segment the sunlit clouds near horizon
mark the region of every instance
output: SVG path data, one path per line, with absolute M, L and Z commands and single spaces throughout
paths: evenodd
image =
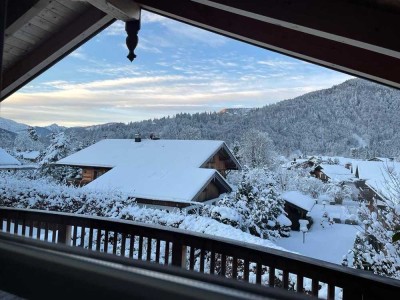
M 52 123 L 67 126 L 89 125 L 112 122 L 128 122 L 174 115 L 180 112 L 204 112 L 219 111 L 225 108 L 248 107 L 259 107 L 316 90 L 329 87 L 347 80 L 350 76 L 246 44 L 150 13 L 144 12 L 142 18 L 143 22 L 139 36 L 139 44 L 136 50 L 137 57 L 131 64 L 126 57 L 125 34 L 123 22 L 117 22 L 85 44 L 2 103 L 0 116 L 31 125 L 47 125 Z

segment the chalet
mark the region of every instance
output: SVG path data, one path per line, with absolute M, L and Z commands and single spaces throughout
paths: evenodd
M 79 181 L 79 185 L 85 185 L 84 189 L 89 190 L 119 191 L 127 195 L 135 198 L 138 203 L 154 206 L 171 207 L 186 207 L 203 202 L 217 199 L 221 194 L 232 191 L 224 177 L 231 170 L 239 170 L 241 166 L 223 141 L 192 140 L 150 140 L 138 138 L 134 140 L 120 139 L 109 139 L 103 140 L 89 147 L 58 161 L 56 165 L 63 165 L 74 166 L 82 168 L 82 177 Z
M 360 179 L 358 186 L 360 193 L 360 197 L 368 202 L 370 206 L 377 205 L 378 207 L 385 207 L 385 200 L 390 200 L 394 197 L 398 196 L 397 178 L 400 173 L 400 163 L 396 162 L 380 161 L 359 161 L 356 170 L 356 177 Z
M 315 202 L 312 198 L 301 193 L 297 191 L 289 191 L 282 194 L 282 198 L 285 202 L 284 208 L 288 218 L 289 218 L 292 223 L 291 229 L 299 232 L 300 228 L 299 219 L 305 219 L 309 221 L 308 228 L 312 225 L 312 219 L 307 215 L 310 210 L 314 207 Z
M 353 181 L 355 178 L 350 169 L 346 168 L 345 166 L 339 165 L 333 164 L 335 165 L 327 164 L 320 164 L 315 167 L 315 169 L 310 173 L 314 176 L 319 179 L 320 179 L 325 182 L 329 180 L 335 181 L 338 182 L 346 182 Z
M 18 160 L 6 152 L 4 149 L 0 148 L 0 170 L 11 170 L 15 169 L 20 168 L 21 164 Z
M 34 163 L 38 162 L 38 160 L 40 156 L 40 151 L 23 151 L 25 152 L 20 152 L 16 154 L 17 157 L 24 160 L 29 162 Z

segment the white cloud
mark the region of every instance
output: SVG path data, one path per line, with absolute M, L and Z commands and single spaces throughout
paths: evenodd
M 104 34 L 113 36 L 117 36 L 121 35 L 125 36 L 126 34 L 125 30 L 125 26 L 124 22 L 120 21 L 116 21 L 106 29 L 105 28 Z
M 78 49 L 73 52 L 69 54 L 69 56 L 83 60 L 86 60 L 87 59 L 87 55 L 84 53 L 82 49 Z

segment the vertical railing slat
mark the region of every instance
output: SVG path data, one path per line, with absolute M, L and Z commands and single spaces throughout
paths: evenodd
M 200 254 L 200 272 L 204 273 L 205 261 L 205 250 L 203 249 L 201 249 Z
M 226 274 L 226 265 L 227 259 L 226 261 L 226 256 L 225 254 L 221 254 L 221 270 L 220 274 L 221 276 L 225 276 Z
M 243 270 L 244 281 L 249 282 L 249 261 L 248 259 L 244 259 L 244 267 L 243 265 L 244 272 Z
M 33 235 L 33 220 L 30 220 L 29 225 L 29 237 L 31 237 L 32 239 Z
M 76 225 L 75 225 L 73 229 L 72 244 L 74 246 L 76 246 L 77 240 L 77 229 L 78 229 Z
M 335 298 L 335 285 L 331 283 L 328 283 L 328 300 L 334 300 Z
M 147 239 L 147 255 L 146 259 L 147 261 L 151 261 L 151 256 L 152 244 L 152 240 L 149 236 Z
M 129 254 L 129 258 L 133 258 L 134 252 L 134 247 L 135 237 L 132 233 L 130 236 L 130 245 Z
M 92 250 L 93 246 L 93 228 L 94 227 L 90 226 L 89 231 L 89 238 L 88 245 L 88 249 Z
M 36 238 L 39 239 L 40 239 L 41 229 L 41 223 L 39 220 L 37 223 L 37 227 Z
M 302 274 L 298 274 L 297 277 L 297 292 L 302 293 L 304 292 L 304 278 Z
M 232 258 L 232 277 L 233 279 L 237 279 L 237 271 L 238 263 L 237 258 L 238 257 L 234 256 Z
M 195 247 L 191 246 L 190 248 L 189 261 L 189 268 L 190 270 L 194 270 L 195 256 Z
M 268 284 L 270 287 L 274 287 L 275 285 L 275 267 L 272 267 L 272 266 L 268 268 L 269 270 L 268 274 L 269 276 L 268 280 Z
M 56 243 L 57 229 L 56 231 L 57 226 L 54 224 L 52 224 L 52 241 L 50 242 L 55 243 Z
M 99 228 L 97 229 L 96 240 L 96 251 L 100 251 L 101 249 L 101 229 Z
M 109 236 L 109 232 L 106 228 L 105 232 L 104 245 L 104 252 L 107 253 L 108 253 L 108 246 L 109 240 L 108 242 Z
M 126 234 L 124 233 L 122 233 L 121 238 L 121 251 L 120 255 L 124 257 L 125 257 L 126 243 Z
M 26 219 L 23 219 L 22 222 L 22 236 L 25 236 L 26 234 Z
M 141 260 L 142 260 L 143 248 L 143 236 L 139 236 L 139 244 L 138 255 L 138 259 Z
M 319 282 L 318 279 L 314 278 L 312 280 L 312 295 L 317 297 L 318 295 L 319 286 Z
M 11 219 L 9 218 L 7 218 L 6 225 L 6 232 L 9 233 L 10 233 L 11 229 Z
M 283 270 L 283 276 L 282 274 L 283 284 L 283 288 L 287 290 L 289 287 L 289 272 L 287 270 Z
M 79 247 L 82 247 L 83 248 L 85 244 L 85 240 L 86 228 L 87 227 L 83 226 L 81 228 L 81 235 Z
M 18 235 L 18 222 L 19 224 L 18 219 L 15 219 L 14 222 L 14 228 L 13 233 L 16 235 Z
M 169 264 L 169 241 L 165 241 L 165 249 L 164 264 L 167 265 Z
M 114 232 L 113 241 L 113 254 L 116 255 L 117 251 L 117 246 L 118 234 L 115 230 Z
M 210 261 L 210 274 L 214 274 L 215 272 L 215 257 L 216 259 L 215 251 L 213 250 L 211 250 Z
M 46 222 L 44 226 L 45 235 L 44 240 L 47 241 L 48 241 L 49 231 L 49 224 Z
M 262 264 L 259 262 L 257 262 L 256 265 L 256 282 L 257 284 L 261 284 L 262 267 Z
M 160 239 L 157 239 L 156 246 L 156 262 L 159 263 L 160 261 L 160 250 L 161 244 Z

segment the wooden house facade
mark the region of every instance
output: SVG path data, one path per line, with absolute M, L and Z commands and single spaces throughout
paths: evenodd
M 313 222 L 312 218 L 308 214 L 309 211 L 311 211 L 315 204 L 315 200 L 308 196 L 301 193 L 297 191 L 289 191 L 282 194 L 282 198 L 285 202 L 284 209 L 287 214 L 288 219 L 292 222 L 291 229 L 299 232 L 300 228 L 300 224 L 299 219 L 309 220 L 307 227 L 310 228 Z
M 284 209 L 287 214 L 287 218 L 291 221 L 292 225 L 291 224 L 291 229 L 295 231 L 299 231 L 300 229 L 300 225 L 299 221 L 300 219 L 304 219 L 309 221 L 307 227 L 310 228 L 313 222 L 312 218 L 307 215 L 308 211 L 305 209 L 298 206 L 287 201 L 285 201 L 284 208 Z

